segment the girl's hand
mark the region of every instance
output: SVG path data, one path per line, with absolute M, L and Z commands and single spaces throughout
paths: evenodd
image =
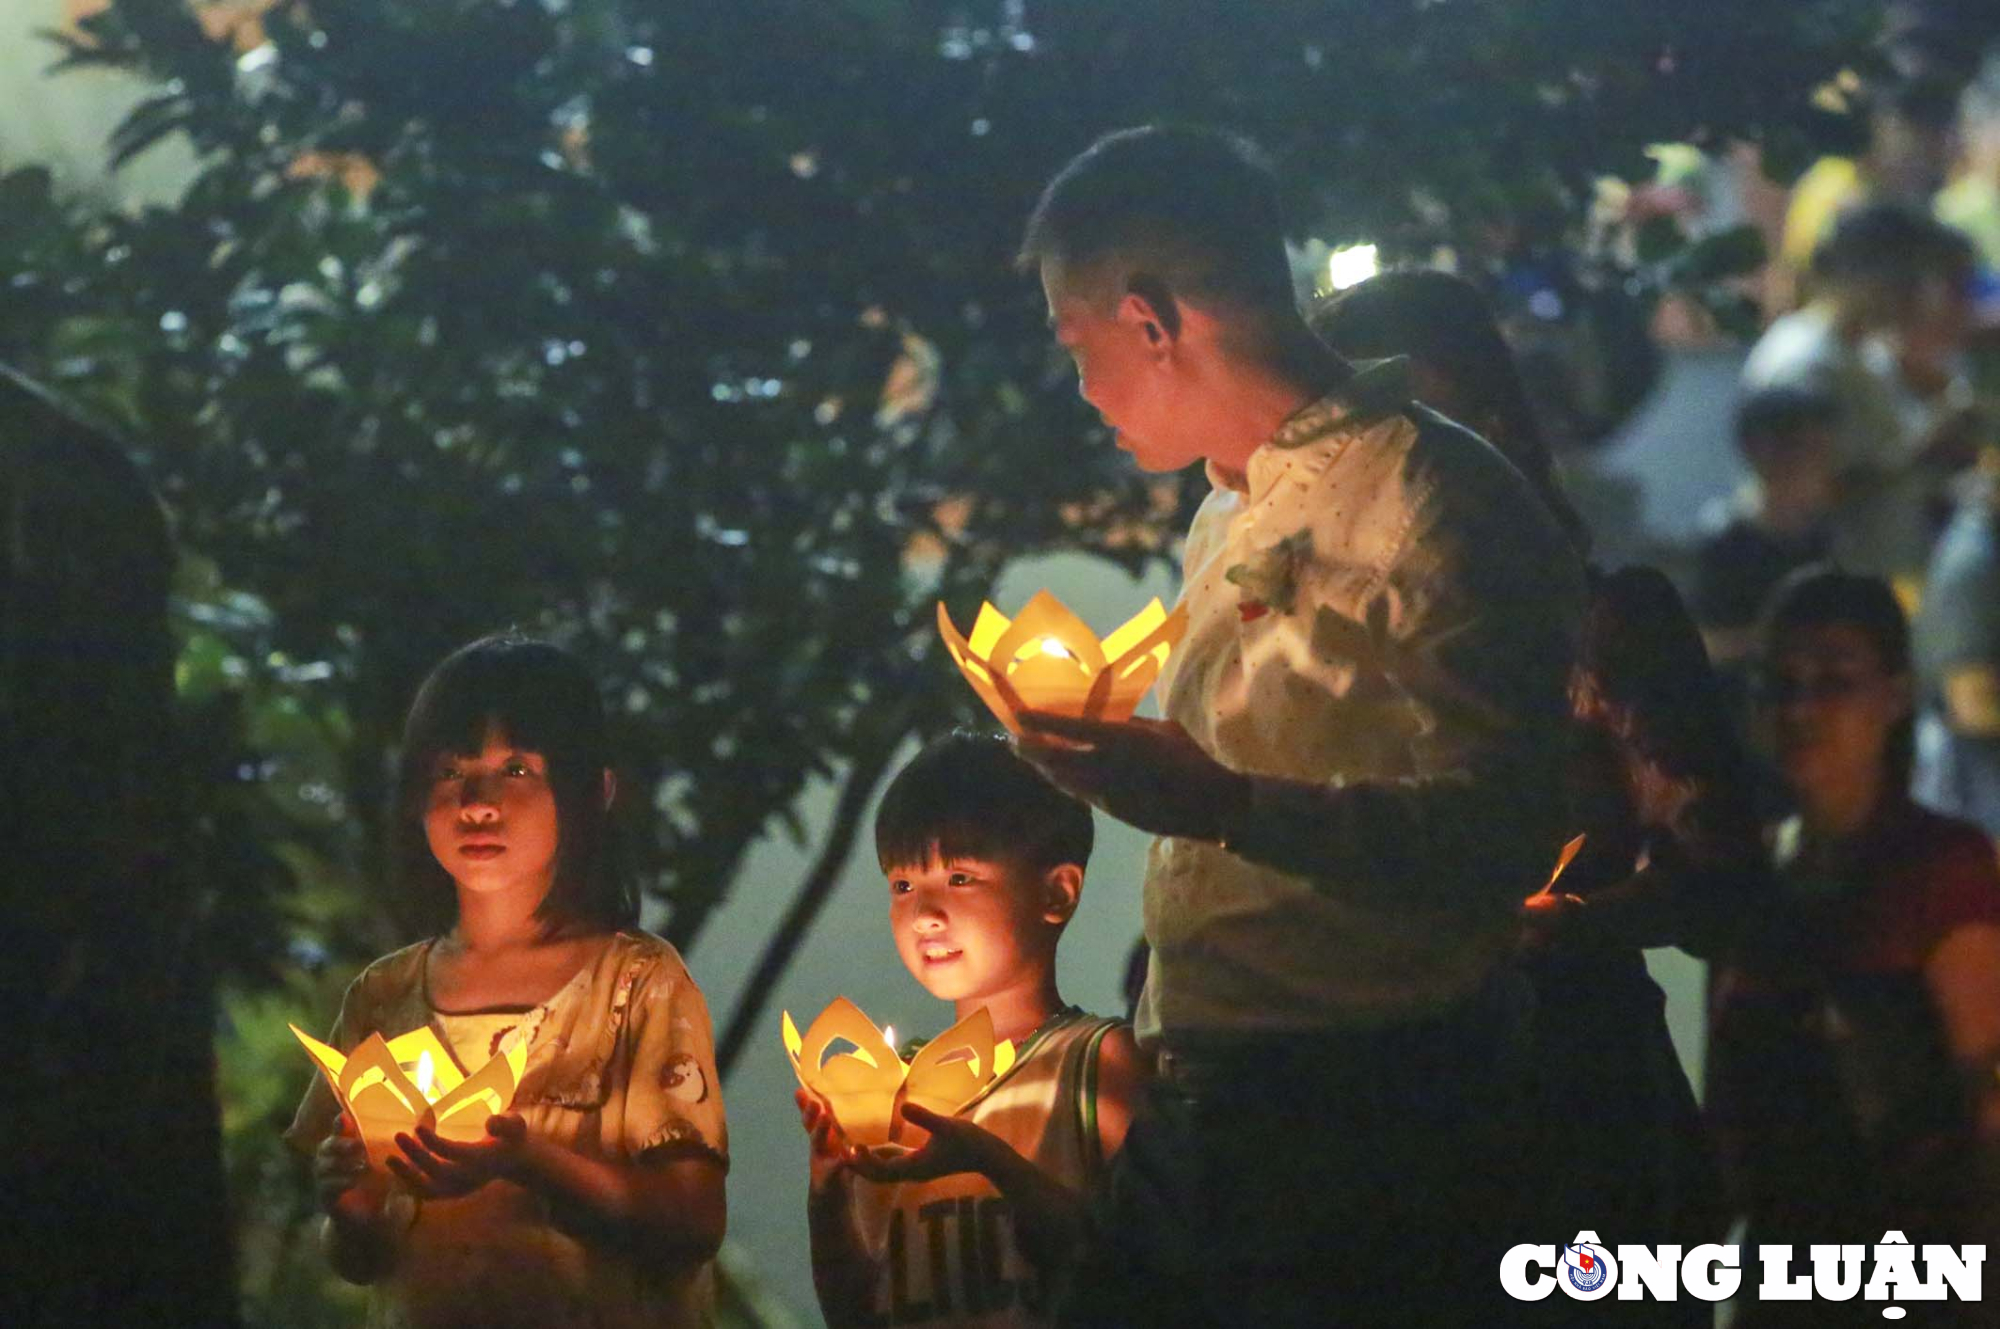
M 486 1139 L 472 1143 L 446 1140 L 429 1127 L 419 1127 L 416 1137 L 400 1133 L 395 1139 L 404 1156 L 388 1158 L 388 1167 L 416 1193 L 431 1199 L 454 1198 L 468 1194 L 499 1178 L 513 1179 L 519 1172 L 527 1144 L 525 1121 L 516 1113 L 488 1117 Z
M 344 1111 L 337 1119 L 334 1132 L 322 1141 L 315 1153 L 314 1172 L 318 1202 L 322 1212 L 337 1219 L 357 1223 L 370 1221 L 380 1215 L 387 1196 L 386 1179 L 369 1169 L 365 1147 L 351 1118 Z
M 995 1146 L 1004 1147 L 996 1136 L 972 1122 L 939 1114 L 912 1103 L 906 1103 L 901 1111 L 904 1120 L 930 1133 L 927 1141 L 917 1150 L 886 1157 L 856 1148 L 850 1154 L 852 1167 L 861 1175 L 875 1182 L 927 1181 L 954 1174 L 985 1172 Z
M 802 1126 L 809 1138 L 809 1187 L 813 1194 L 821 1193 L 850 1161 L 851 1149 L 831 1110 L 819 1097 L 802 1088 L 795 1091 L 795 1101 L 799 1108 Z
M 1528 956 L 1538 956 L 1561 948 L 1564 942 L 1572 937 L 1588 906 L 1582 897 L 1546 889 L 1525 899 L 1518 915 L 1521 926 L 1519 937 L 1520 950 Z

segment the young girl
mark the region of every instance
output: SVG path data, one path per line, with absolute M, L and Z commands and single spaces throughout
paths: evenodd
M 677 1326 L 708 1323 L 711 1263 L 724 1233 L 727 1139 L 705 1003 L 672 945 L 635 928 L 636 900 L 609 855 L 607 809 L 615 790 L 604 718 L 595 686 L 572 656 L 547 643 L 500 635 L 472 643 L 445 659 L 421 688 L 406 725 L 399 788 L 398 852 L 405 885 L 436 905 L 449 930 L 375 961 L 349 987 L 329 1042 L 346 1051 L 375 1031 L 389 1038 L 428 1024 L 465 1071 L 475 1070 L 512 1039 L 526 1043 L 526 1070 L 508 1113 L 488 1119 L 488 1139 L 469 1145 L 440 1139 L 428 1130 L 399 1137 L 390 1175 L 368 1168 L 358 1133 L 316 1077 L 286 1138 L 314 1156 L 329 1260 L 346 1280 L 374 1285 L 369 1324 L 384 1329 Z

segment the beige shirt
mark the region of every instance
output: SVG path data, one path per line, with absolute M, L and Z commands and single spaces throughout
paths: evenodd
M 1163 677 L 1164 712 L 1225 766 L 1261 777 L 1252 820 L 1231 848 L 1174 837 L 1154 841 L 1145 880 L 1145 925 L 1153 956 L 1137 1022 L 1139 1039 L 1371 1026 L 1434 1012 L 1474 989 L 1511 945 L 1514 907 L 1545 878 L 1567 828 L 1559 777 L 1569 735 L 1565 690 L 1584 603 L 1581 565 L 1525 480 L 1484 441 L 1405 400 L 1393 361 L 1295 415 L 1234 480 L 1219 473 L 1186 542 L 1182 599 L 1190 624 Z
M 948 1326 L 952 1329 L 1033 1329 L 1053 1323 L 1053 1298 L 1046 1278 L 1019 1253 L 1008 1203 L 985 1176 L 963 1172 L 928 1181 L 882 1185 L 855 1180 L 851 1200 L 854 1229 L 875 1276 L 867 1323 Z M 1102 1171 L 1096 1120 L 1097 1057 L 1104 1037 L 1119 1022 L 1074 1012 L 1045 1027 L 1023 1050 L 1016 1064 L 957 1114 L 993 1133 L 1047 1175 L 1082 1193 L 1089 1193 Z
M 627 1161 L 702 1154 L 727 1162 L 727 1136 L 705 1001 L 671 944 L 635 929 L 613 935 L 601 954 L 550 1000 L 516 1017 L 528 1047 L 525 1073 L 512 1105 L 533 1133 L 593 1157 Z M 710 1266 L 688 1267 L 591 1239 L 574 1217 L 558 1214 L 540 1192 L 498 1180 L 461 1199 L 418 1201 L 401 1192 L 391 1211 L 407 1217 L 395 1270 L 371 1291 L 370 1329 L 672 1329 L 709 1324 L 713 1297 Z M 427 941 L 374 961 L 349 987 L 328 1042 L 349 1051 L 372 1031 L 391 1038 L 429 1023 L 458 1055 L 454 1032 L 429 1004 L 425 981 Z M 285 1137 L 297 1150 L 312 1151 L 331 1130 L 338 1106 L 322 1079 L 315 1076 Z

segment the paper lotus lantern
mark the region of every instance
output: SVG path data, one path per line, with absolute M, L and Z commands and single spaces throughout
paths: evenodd
M 1185 608 L 1166 612 L 1157 599 L 1103 640 L 1048 591 L 1038 592 L 1012 621 L 984 602 L 969 637 L 959 634 L 942 602 L 938 607 L 939 630 L 952 657 L 977 694 L 1009 730 L 1019 734 L 1018 712 L 1032 709 L 1073 717 L 1119 721 L 1129 719 L 1186 630 Z
M 525 1040 L 509 1039 L 503 1050 L 470 1076 L 464 1075 L 432 1030 L 425 1026 L 386 1041 L 375 1032 L 346 1055 L 292 1026 L 292 1030 L 325 1076 L 336 1097 L 361 1134 L 371 1167 L 384 1168 L 386 1159 L 399 1152 L 393 1137 L 427 1125 L 444 1139 L 468 1143 L 486 1139 L 486 1118 L 509 1109 L 527 1060 Z M 413 1065 L 414 1074 L 406 1074 L 402 1066 Z
M 788 1011 L 783 1014 L 783 1038 L 800 1085 L 825 1101 L 850 1142 L 870 1148 L 907 1144 L 923 1134 L 900 1118 L 902 1105 L 912 1102 L 946 1116 L 957 1112 L 1014 1064 L 1015 1050 L 1010 1040 L 995 1042 L 991 1018 L 984 1006 L 933 1039 L 906 1064 L 859 1008 L 844 997 L 834 999 L 801 1036 Z M 853 1050 L 828 1052 L 842 1041 Z

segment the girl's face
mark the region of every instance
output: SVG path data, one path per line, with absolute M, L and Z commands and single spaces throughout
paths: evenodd
M 489 726 L 480 752 L 439 754 L 432 767 L 423 822 L 431 852 L 462 891 L 533 890 L 540 899 L 552 883 L 559 839 L 557 808 L 543 754 L 515 747 L 502 730 Z
M 1858 627 L 1838 623 L 1796 627 L 1780 633 L 1769 662 L 1768 705 L 1777 756 L 1787 781 L 1797 788 L 1850 783 L 1858 773 L 1882 770 L 1892 733 L 1910 709 L 1909 679 L 1886 669 L 1869 635 Z

